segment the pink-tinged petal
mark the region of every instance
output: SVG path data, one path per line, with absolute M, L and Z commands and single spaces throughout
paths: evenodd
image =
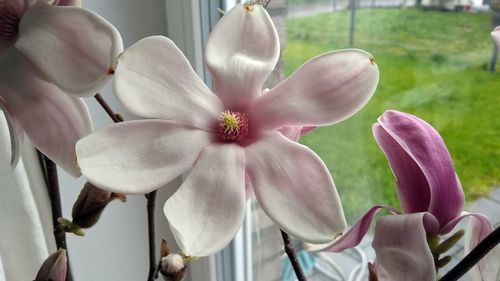
M 493 227 L 489 219 L 485 216 L 481 214 L 475 213 L 462 212 L 462 214 L 449 222 L 449 223 L 440 229 L 440 234 L 445 234 L 450 232 L 463 218 L 470 218 L 465 238 L 464 254 L 467 254 L 474 248 L 489 234 L 493 231 Z M 492 251 L 482 258 L 480 262 L 469 271 L 469 273 L 471 280 L 478 281 L 497 281 L 500 276 L 500 247 L 496 247 Z
M 82 1 L 80 0 L 56 0 L 54 4 L 56 4 L 58 6 L 72 6 L 81 7 L 82 5 Z
M 295 127 L 282 127 L 277 130 L 291 140 L 296 141 L 298 141 L 300 137 L 313 131 L 318 127 L 316 126 L 310 126 L 302 127 L 299 126 Z
M 218 116 L 224 109 L 220 101 L 196 74 L 183 54 L 170 39 L 160 36 L 156 36 L 143 39 L 136 43 L 125 51 L 118 60 L 118 66 L 115 73 L 114 85 L 117 97 L 130 112 L 139 116 L 151 118 L 159 118 L 181 122 L 207 130 L 215 126 Z
M 222 100 L 226 108 L 235 111 L 243 111 L 250 101 L 260 95 L 263 84 L 277 63 L 279 56 L 279 41 L 276 29 L 266 10 L 261 5 L 247 6 L 238 4 L 221 18 L 210 35 L 207 43 L 205 55 L 206 64 L 212 75 L 214 83 L 214 91 Z
M 317 127 L 318 126 L 304 126 L 306 127 L 302 127 L 300 134 L 302 136 L 309 133 L 313 132 Z
M 492 38 L 495 43 L 497 46 L 497 48 L 500 48 L 500 26 L 497 26 L 491 33 Z
M 298 141 L 301 135 L 301 131 L 302 127 L 282 127 L 278 129 L 279 132 L 289 139 L 296 142 Z
M 417 163 L 412 159 L 398 142 L 379 124 L 375 123 L 372 127 L 373 134 L 376 141 L 390 162 L 391 168 L 396 178 L 397 192 L 401 206 L 406 213 L 414 213 L 427 211 L 430 203 L 430 191 L 428 182 Z
M 380 145 L 386 154 L 395 155 L 388 158 L 398 183 L 400 197 L 406 197 L 403 201 L 422 206 L 428 202 L 428 211 L 438 219 L 440 225 L 444 225 L 459 215 L 463 207 L 464 201 L 464 196 L 462 188 L 456 174 L 451 157 L 443 140 L 437 131 L 425 121 L 413 115 L 396 111 L 387 111 L 377 120 L 384 131 L 394 139 L 393 146 L 400 146 L 397 148 Z M 421 192 L 426 193 L 425 189 L 429 189 L 429 197 L 417 196 L 415 190 L 410 192 L 411 188 L 416 188 Z M 403 161 L 413 162 L 415 163 L 403 163 Z M 408 155 L 403 156 L 404 152 Z M 424 178 L 427 183 L 423 182 Z
M 37 0 L 3 0 L 0 5 L 2 8 L 6 6 L 10 7 L 7 9 L 13 8 L 16 12 L 16 16 L 19 18 L 23 16 L 24 12 L 32 6 Z
M 162 120 L 142 120 L 118 123 L 95 132 L 79 141 L 76 146 L 78 162 L 84 175 L 88 178 L 91 183 L 100 188 L 113 192 L 129 194 L 146 194 L 165 185 L 191 167 L 202 149 L 210 143 L 211 136 L 204 131 L 184 125 Z
M 74 177 L 80 176 L 81 174 L 76 162 L 75 145 L 78 139 L 92 132 L 91 118 L 87 107 L 82 99 L 67 95 L 55 86 L 40 78 L 37 68 L 23 55 L 14 49 L 11 49 L 1 62 L 5 67 L 0 68 L 0 92 L 5 101 L 9 112 L 31 140 L 34 146 Z
M 0 97 L 0 110 L 3 111 L 4 115 L 6 119 L 9 131 L 11 143 L 11 166 L 14 167 L 16 166 L 21 156 L 23 139 L 24 139 L 24 130 L 20 127 L 18 123 L 8 111 L 7 106 L 4 101 Z
M 164 211 L 175 238 L 185 255 L 199 257 L 212 255 L 225 247 L 232 239 L 240 228 L 244 219 L 246 207 L 245 188 L 245 154 L 243 148 L 235 144 L 212 144 L 203 150 L 186 180 L 176 192 L 166 202 Z
M 246 147 L 247 172 L 251 180 L 256 198 L 267 215 L 286 232 L 303 241 L 316 244 L 330 242 L 340 233 L 344 231 L 346 224 L 342 207 L 337 191 L 327 168 L 318 156 L 307 147 L 292 141 L 277 132 L 262 137 L 258 141 Z
M 251 198 L 253 194 L 253 188 L 252 183 L 247 173 L 245 173 L 245 190 L 246 198 L 247 200 L 251 199 Z
M 366 234 L 369 228 L 374 217 L 380 209 L 384 209 L 394 214 L 399 214 L 400 212 L 396 209 L 392 207 L 388 206 L 380 206 L 374 206 L 366 212 L 349 228 L 347 232 L 334 241 L 325 245 L 318 246 L 312 245 L 309 246 L 308 250 L 315 251 L 337 252 L 341 252 L 346 249 L 354 247 L 358 245 Z
M 500 277 L 500 247 L 497 246 L 484 257 L 481 260 L 478 264 L 471 269 L 469 273 L 471 280 L 480 281 L 498 281 Z M 471 216 L 466 234 L 464 251 L 467 255 L 480 242 L 489 234 L 494 230 L 488 218 L 479 214 L 470 214 Z
M 4 0 L 0 2 L 0 54 L 1 54 L 14 44 L 18 37 L 18 26 L 21 18 L 27 9 L 32 5 L 35 0 Z
M 371 54 L 361 50 L 351 49 L 328 53 L 312 59 L 303 65 L 288 78 L 266 93 L 258 98 L 250 106 L 247 113 L 251 121 L 264 131 L 285 126 L 317 126 L 338 123 L 350 117 L 363 107 L 369 100 L 373 94 L 378 83 L 379 75 L 378 67 L 374 62 Z
M 377 220 L 375 228 L 375 232 L 373 244 L 377 258 L 377 270 L 380 280 L 389 281 L 427 281 L 436 280 L 436 274 L 433 257 L 427 243 L 427 233 L 433 233 L 438 230 L 439 224 L 437 220 L 429 213 L 413 213 L 415 214 L 385 216 Z
M 108 72 L 115 67 L 117 56 L 124 50 L 119 32 L 107 21 L 93 12 L 77 7 L 63 7 L 53 6 L 43 1 L 39 1 L 22 16 L 19 28 L 19 37 L 15 46 L 39 67 L 46 76 L 65 92 L 82 96 L 93 95 L 100 90 L 111 76 Z

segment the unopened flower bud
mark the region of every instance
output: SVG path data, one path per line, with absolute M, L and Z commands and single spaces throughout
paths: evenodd
M 161 259 L 161 267 L 160 271 L 166 281 L 179 281 L 183 280 L 186 271 L 186 267 L 184 262 L 184 258 L 179 254 L 170 254 Z
M 190 259 L 186 258 L 180 254 L 170 254 L 170 252 L 167 241 L 162 238 L 160 252 L 161 254 L 159 267 L 157 269 L 163 276 L 164 280 L 169 281 L 179 281 L 183 280 L 186 272 L 186 265 Z
M 72 211 L 73 223 L 83 228 L 87 228 L 91 227 L 96 224 L 102 212 L 108 203 L 115 199 L 119 199 L 123 202 L 126 202 L 126 196 L 123 194 L 119 194 L 106 191 L 100 189 L 96 187 L 90 183 L 86 183 L 73 207 Z
M 45 281 L 49 280 L 52 281 L 65 281 L 66 277 L 67 269 L 67 261 L 66 250 L 61 249 L 49 256 L 43 263 L 34 281 Z

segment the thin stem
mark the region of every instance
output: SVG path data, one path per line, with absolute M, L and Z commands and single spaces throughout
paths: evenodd
M 51 204 L 52 215 L 53 225 L 53 230 L 57 249 L 66 249 L 67 251 L 66 234 L 64 228 L 58 221 L 58 218 L 63 217 L 62 211 L 62 207 L 60 194 L 57 168 L 56 164 L 46 156 L 40 152 L 39 152 L 42 158 L 45 167 L 46 183 Z M 67 281 L 71 281 L 73 279 L 69 265 L 69 259 L 68 261 L 68 267 L 66 279 Z
M 62 210 L 60 193 L 59 188 L 58 176 L 56 164 L 46 156 L 42 154 L 46 172 L 46 182 L 51 203 L 53 225 L 54 229 L 53 230 L 56 242 L 56 247 L 59 249 L 67 249 L 66 241 L 66 237 L 64 229 L 58 222 L 58 218 L 62 217 Z
M 459 279 L 465 274 L 476 264 L 489 252 L 499 244 L 500 240 L 500 227 L 498 227 L 487 236 L 467 255 L 453 268 L 444 275 L 439 281 L 454 281 Z
M 100 93 L 97 93 L 94 97 L 101 106 L 115 123 L 118 123 L 123 121 L 119 114 L 115 113 L 109 105 L 104 99 Z
M 156 263 L 155 229 L 155 203 L 157 191 L 156 190 L 145 195 L 147 199 L 147 205 L 148 223 L 149 245 L 149 255 L 150 265 L 148 277 L 148 281 L 152 281 L 156 279 L 154 278 L 157 264 Z
M 283 238 L 284 244 L 284 249 L 291 263 L 298 280 L 299 281 L 307 281 L 307 280 L 300 265 L 295 251 L 290 238 L 288 234 L 282 230 L 280 230 Z
M 148 281 L 153 281 L 155 278 L 156 263 L 156 259 L 155 252 L 156 254 L 155 237 L 155 216 L 154 212 L 155 210 L 156 190 L 145 195 L 147 202 L 148 229 L 149 243 L 149 254 L 150 264 L 148 276 Z M 118 123 L 124 121 L 120 114 L 116 113 L 109 105 L 105 100 L 98 92 L 94 97 L 109 116 L 115 123 Z

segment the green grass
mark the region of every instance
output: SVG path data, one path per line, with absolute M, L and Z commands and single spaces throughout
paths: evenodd
M 380 69 L 381 76 L 379 85 L 375 95 L 366 107 L 352 118 L 339 124 L 323 128 L 302 138 L 301 142 L 309 146 L 320 155 L 330 169 L 344 204 L 348 220 L 352 221 L 364 210 L 376 202 L 398 206 L 393 177 L 385 158 L 373 139 L 370 127 L 384 110 L 395 109 L 415 114 L 428 121 L 441 133 L 451 153 L 468 200 L 483 196 L 500 183 L 500 73 L 491 73 L 486 70 L 493 46 L 490 37 L 490 15 L 485 13 L 473 14 L 447 12 L 422 11 L 411 9 L 359 9 L 356 18 L 355 46 L 372 52 Z M 349 15 L 347 11 L 317 15 L 309 17 L 288 19 L 288 41 L 284 56 L 286 73 L 289 74 L 310 58 L 327 51 L 347 47 Z

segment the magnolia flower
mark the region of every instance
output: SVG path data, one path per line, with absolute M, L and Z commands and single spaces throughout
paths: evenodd
M 104 84 L 110 76 L 109 71 L 113 67 L 117 56 L 122 50 L 122 43 L 118 31 L 109 23 L 94 13 L 79 7 L 61 7 L 71 5 L 78 5 L 80 1 L 70 0 L 49 1 L 43 0 L 0 0 L 0 106 L 8 120 L 12 142 L 12 162 L 14 166 L 19 158 L 21 141 L 25 132 L 37 148 L 73 176 L 79 176 L 80 172 L 77 166 L 74 146 L 78 139 L 92 131 L 92 125 L 88 110 L 82 99 L 65 94 L 67 93 L 82 96 L 95 94 Z
M 375 214 L 381 208 L 387 209 L 392 215 L 381 217 L 376 224 L 373 246 L 377 257 L 376 268 L 380 280 L 407 280 L 424 281 L 436 279 L 435 261 L 426 237 L 432 234 L 443 235 L 450 233 L 460 220 L 470 216 L 470 227 L 465 245 L 467 253 L 494 229 L 485 215 L 462 212 L 464 201 L 463 191 L 454 169 L 451 157 L 440 134 L 430 125 L 418 117 L 406 113 L 394 111 L 386 111 L 372 127 L 375 139 L 386 155 L 396 179 L 397 191 L 403 211 L 387 206 L 375 206 L 370 209 L 340 238 L 324 248 L 325 251 L 338 252 L 358 245 L 366 233 Z M 494 281 L 499 271 L 498 260 L 489 255 L 472 270 L 473 280 Z
M 159 36 L 146 38 L 133 45 L 120 56 L 115 74 L 114 86 L 118 98 L 126 108 L 136 115 L 154 119 L 119 123 L 89 135 L 77 142 L 77 158 L 83 174 L 96 186 L 110 191 L 131 194 L 143 194 L 158 189 L 185 172 L 191 170 L 185 181 L 165 205 L 164 210 L 175 237 L 184 254 L 188 256 L 206 256 L 217 252 L 230 242 L 240 227 L 244 218 L 247 192 L 253 191 L 263 209 L 283 230 L 304 241 L 323 243 L 330 241 L 345 228 L 345 221 L 339 197 L 327 168 L 318 156 L 308 148 L 289 139 L 277 131 L 282 127 L 318 126 L 337 123 L 351 116 L 367 103 L 377 86 L 379 71 L 371 55 L 361 50 L 345 50 L 328 53 L 310 60 L 287 79 L 261 96 L 263 83 L 274 68 L 279 56 L 279 44 L 276 30 L 266 10 L 261 5 L 237 5 L 218 22 L 207 43 L 205 59 L 214 81 L 213 93 L 195 73 L 187 60 L 171 40 Z

